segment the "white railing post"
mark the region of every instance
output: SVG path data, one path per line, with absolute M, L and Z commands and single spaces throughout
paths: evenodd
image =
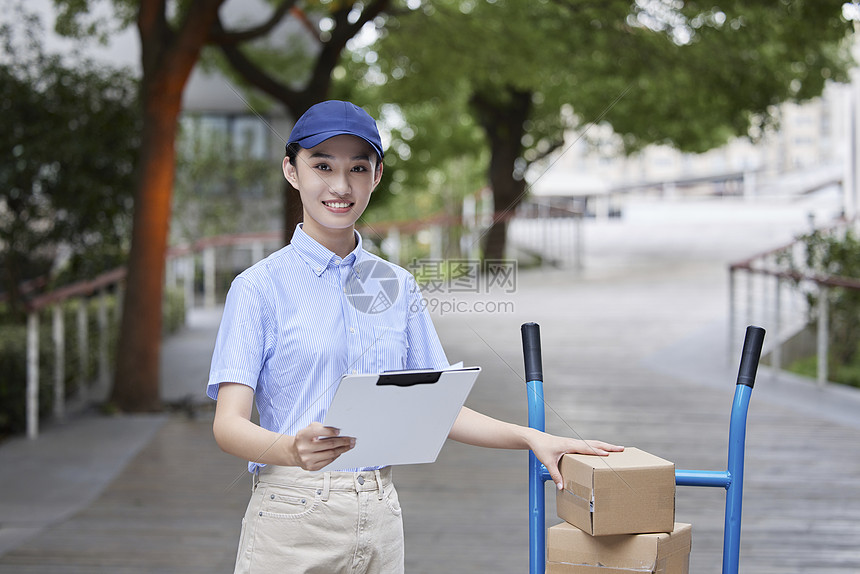
M 26 416 L 27 436 L 30 440 L 37 438 L 39 425 L 39 403 L 39 330 L 38 311 L 34 310 L 28 314 L 27 323 L 27 376 L 26 399 Z
M 165 286 L 171 289 L 176 288 L 177 284 L 177 270 L 178 260 L 175 258 L 168 258 L 166 262 L 165 275 Z
M 189 312 L 195 305 L 194 283 L 195 271 L 195 257 L 193 253 L 183 258 L 183 284 L 186 312 Z
M 782 343 L 781 338 L 781 278 L 776 276 L 775 281 L 774 320 L 774 325 L 773 329 L 774 335 L 773 339 L 774 343 L 772 354 L 772 365 L 775 376 L 782 367 L 781 347 Z
M 817 382 L 821 387 L 826 383 L 829 376 L 828 362 L 829 352 L 828 346 L 829 340 L 829 311 L 828 290 L 826 286 L 820 284 L 819 289 L 819 307 L 817 331 Z
M 400 231 L 397 227 L 391 227 L 384 241 L 386 245 L 384 250 L 390 261 L 396 265 L 399 265 L 400 261 L 401 242 Z
M 462 222 L 464 231 L 460 238 L 461 244 L 461 255 L 465 258 L 470 259 L 477 248 L 474 244 L 474 240 L 476 235 L 476 229 L 478 225 L 477 218 L 478 220 L 476 199 L 472 194 L 463 198 L 462 213 Z
M 443 228 L 439 225 L 432 225 L 430 228 L 430 258 L 434 261 L 441 261 L 443 257 Z
M 541 229 L 541 243 L 540 248 L 542 260 L 541 264 L 543 267 L 550 258 L 549 247 L 551 242 L 548 216 L 548 206 L 542 202 L 538 204 L 538 224 Z
M 729 267 L 729 306 L 728 329 L 728 350 L 727 357 L 734 357 L 735 341 L 736 319 L 736 307 L 735 282 L 736 269 L 733 267 Z
M 746 320 L 746 325 L 752 325 L 757 323 L 754 313 L 755 305 L 755 274 L 750 266 L 747 270 L 746 275 L 747 283 Z M 766 309 L 765 305 L 767 300 L 766 297 L 762 300 L 763 309 Z M 763 276 L 761 283 L 766 284 L 765 278 Z M 732 353 L 736 352 L 733 348 Z M 761 320 L 765 320 L 763 316 Z
M 251 246 L 251 250 L 252 264 L 258 262 L 264 258 L 264 246 L 262 241 L 254 241 Z
M 113 321 L 117 326 L 121 325 L 122 315 L 124 304 L 125 290 L 123 281 L 118 281 L 115 285 L 114 296 L 115 300 Z
M 62 302 L 58 302 L 53 307 L 53 322 L 52 326 L 53 330 L 52 335 L 55 355 L 54 376 L 54 396 L 53 413 L 55 418 L 59 420 L 63 419 L 65 412 L 65 337 L 63 306 Z
M 204 307 L 211 308 L 215 306 L 215 297 L 216 255 L 215 248 L 210 246 L 203 250 L 204 287 Z
M 584 244 L 583 235 L 584 213 L 575 213 L 573 218 L 574 230 L 574 239 L 575 243 L 574 250 L 574 259 L 575 269 L 581 272 L 584 268 Z
M 109 356 L 108 352 L 109 340 L 109 327 L 106 289 L 102 288 L 99 292 L 98 323 L 99 331 L 98 354 L 99 376 L 98 374 L 99 388 L 99 400 L 104 396 L 108 389 L 109 383 Z
M 77 312 L 77 329 L 79 358 L 78 373 L 78 391 L 82 399 L 86 399 L 87 390 L 89 381 L 89 325 L 88 302 L 86 298 L 80 297 Z

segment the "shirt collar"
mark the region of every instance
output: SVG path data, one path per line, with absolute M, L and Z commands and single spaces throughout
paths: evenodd
M 341 260 L 339 256 L 322 245 L 304 232 L 301 223 L 296 227 L 290 243 L 315 274 L 319 277 L 329 265 L 339 265 Z M 361 234 L 355 229 L 356 248 L 342 260 L 345 264 L 354 266 L 355 263 L 361 261 L 363 252 Z

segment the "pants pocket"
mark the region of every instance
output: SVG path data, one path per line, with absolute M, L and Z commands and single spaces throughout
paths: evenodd
M 288 520 L 298 520 L 314 512 L 321 502 L 316 490 L 285 487 L 274 485 L 266 485 L 263 489 L 259 517 Z
M 389 511 L 395 516 L 400 517 L 402 513 L 398 494 L 392 484 L 385 489 L 384 500 Z

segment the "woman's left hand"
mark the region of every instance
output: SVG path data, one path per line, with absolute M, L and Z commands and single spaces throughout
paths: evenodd
M 563 490 L 563 481 L 558 465 L 561 458 L 564 454 L 581 454 L 601 456 L 606 456 L 610 453 L 623 451 L 624 447 L 596 440 L 580 440 L 537 432 L 531 442 L 531 450 L 547 469 L 553 481 L 559 490 Z

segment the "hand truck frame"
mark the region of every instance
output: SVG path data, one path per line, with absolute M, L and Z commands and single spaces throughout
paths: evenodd
M 765 330 L 756 326 L 747 326 L 730 419 L 727 470 L 721 471 L 675 469 L 676 486 L 722 487 L 727 490 L 725 511 L 722 574 L 737 574 L 739 565 L 745 441 L 747 413 L 763 344 Z M 544 574 L 546 561 L 545 500 L 545 482 L 551 479 L 546 467 L 529 451 L 529 466 L 530 574 Z M 524 323 L 521 328 L 528 399 L 528 415 L 529 427 L 545 432 L 545 410 L 539 325 L 535 323 Z

